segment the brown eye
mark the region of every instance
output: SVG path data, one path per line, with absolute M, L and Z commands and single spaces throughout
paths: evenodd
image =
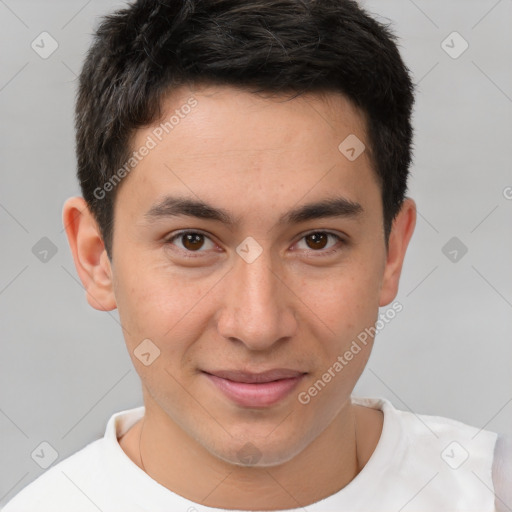
M 323 249 L 327 245 L 328 237 L 328 233 L 318 232 L 305 236 L 306 243 L 310 249 Z
M 205 252 L 209 249 L 214 249 L 215 245 L 210 239 L 209 237 L 199 232 L 188 231 L 178 233 L 166 240 L 166 244 L 173 245 L 175 246 L 183 252 L 192 252 L 201 253 Z
M 199 249 L 203 246 L 204 242 L 204 237 L 202 234 L 195 233 L 191 234 L 187 234 L 181 235 L 182 241 L 183 246 L 187 249 L 193 251 Z
M 328 232 L 317 231 L 304 235 L 298 242 L 297 248 L 311 253 L 318 253 L 318 256 L 329 255 L 341 251 L 341 246 L 345 244 L 344 239 L 336 234 Z

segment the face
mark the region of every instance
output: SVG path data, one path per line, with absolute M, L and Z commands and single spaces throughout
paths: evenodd
M 265 98 L 228 87 L 181 88 L 165 101 L 163 119 L 136 132 L 131 147 L 153 146 L 117 188 L 112 258 L 108 272 L 112 279 L 111 295 L 119 314 L 129 352 L 143 385 L 147 413 L 174 423 L 215 457 L 238 465 L 245 449 L 257 451 L 260 465 L 274 465 L 288 461 L 309 446 L 343 410 L 371 352 L 371 338 L 339 369 L 340 359 L 363 331 L 376 323 L 379 307 L 389 304 L 395 297 L 407 236 L 392 235 L 389 254 L 384 241 L 381 192 L 366 150 L 356 160 L 347 158 L 337 147 L 351 134 L 368 146 L 363 116 L 341 95 L 305 96 L 291 100 Z M 160 125 L 175 114 L 171 128 Z M 330 369 L 331 378 L 317 384 Z

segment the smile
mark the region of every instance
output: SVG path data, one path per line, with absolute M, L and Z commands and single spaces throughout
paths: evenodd
M 300 372 L 289 370 L 273 370 L 266 372 L 257 374 L 235 371 L 221 371 L 213 373 L 203 372 L 210 381 L 219 390 L 227 397 L 238 405 L 245 407 L 269 407 L 279 402 L 289 395 L 306 374 L 304 372 Z

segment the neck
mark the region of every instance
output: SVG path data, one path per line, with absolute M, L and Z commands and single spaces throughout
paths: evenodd
M 174 492 L 204 506 L 223 508 L 246 509 L 248 504 L 260 510 L 273 510 L 304 507 L 335 493 L 344 487 L 359 473 L 363 465 L 358 456 L 356 408 L 348 402 L 327 428 L 310 443 L 306 448 L 290 461 L 275 466 L 259 467 L 244 467 L 230 464 L 213 455 L 201 445 L 191 438 L 162 411 L 146 407 L 146 414 L 140 425 L 136 463 L 153 479 Z

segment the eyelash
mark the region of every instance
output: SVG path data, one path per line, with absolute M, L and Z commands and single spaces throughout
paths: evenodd
M 338 242 L 334 248 L 323 250 L 318 250 L 316 251 L 311 249 L 309 252 L 318 253 L 319 257 L 328 256 L 341 250 L 338 246 L 339 243 L 344 244 L 345 240 L 340 236 L 329 231 L 318 230 L 316 231 L 312 231 L 305 234 L 299 239 L 297 243 L 299 242 L 308 236 L 315 234 L 324 234 L 336 238 Z M 207 234 L 200 231 L 184 230 L 173 235 L 165 240 L 165 244 L 171 245 L 177 239 L 185 235 L 192 234 L 199 234 L 210 240 L 211 240 Z M 200 253 L 206 251 L 191 251 L 179 248 L 177 249 L 189 258 L 194 258 L 201 257 Z

